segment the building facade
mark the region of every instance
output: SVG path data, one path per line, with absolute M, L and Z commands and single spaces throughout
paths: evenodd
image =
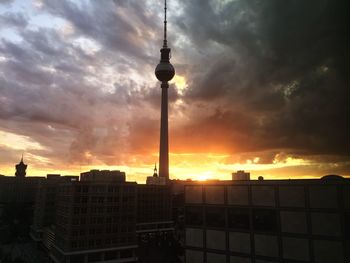
M 95 181 L 84 181 L 68 183 L 59 187 L 56 212 L 55 239 L 50 254 L 51 259 L 55 262 L 66 263 L 70 262 L 74 263 L 95 262 L 137 262 L 136 251 L 137 246 L 136 231 L 136 183 L 122 182 L 117 181 L 113 182 L 100 181 L 95 178 Z
M 169 186 L 149 185 L 137 185 L 137 231 L 139 234 L 144 233 L 148 233 L 172 231 L 174 230 L 173 226 L 171 206 L 171 194 Z
M 29 233 L 30 226 L 32 223 L 33 214 L 35 203 L 35 199 L 39 183 L 45 178 L 35 177 L 25 177 L 1 176 L 0 178 L 0 243 L 12 241 L 17 238 L 26 239 Z M 18 233 L 15 236 L 12 232 Z
M 204 262 L 213 263 L 258 263 L 281 262 L 289 263 L 306 262 L 329 263 L 343 263 L 350 262 L 350 179 L 335 178 L 331 176 L 318 180 L 287 180 L 265 181 L 234 181 L 218 182 L 214 184 L 193 183 L 185 186 L 185 235 L 186 263 L 200 263 Z
M 77 176 L 61 176 L 58 174 L 48 174 L 46 180 L 43 180 L 39 183 L 36 195 L 35 205 L 34 210 L 33 223 L 31 227 L 30 232 L 31 237 L 34 241 L 39 242 L 43 241 L 43 237 L 45 236 L 47 241 L 42 243 L 45 243 L 45 247 L 51 246 L 49 240 L 53 240 L 53 232 L 52 228 L 55 224 L 56 203 L 57 195 L 60 184 L 67 182 L 74 181 L 78 181 L 79 177 Z
M 31 228 L 31 238 L 47 250 L 52 262 L 67 263 L 74 262 L 108 262 L 112 263 L 131 262 L 169 262 L 167 261 L 149 261 L 148 253 L 142 253 L 149 250 L 150 245 L 160 253 L 159 247 L 155 246 L 153 240 L 162 240 L 165 244 L 172 236 L 173 228 L 170 186 L 148 185 L 139 185 L 134 182 L 125 182 L 125 173 L 119 171 L 93 170 L 81 174 L 80 179 L 76 176 L 49 175 L 38 184 L 33 221 Z

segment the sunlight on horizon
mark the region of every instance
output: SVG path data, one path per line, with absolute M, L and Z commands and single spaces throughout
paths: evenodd
M 216 155 L 211 153 L 207 154 L 195 154 L 191 153 L 177 154 L 172 153 L 170 160 L 170 178 L 172 179 L 205 181 L 210 180 L 231 180 L 233 171 L 244 170 L 251 173 L 251 179 L 256 180 L 260 175 L 267 179 L 288 179 L 319 178 L 326 174 L 303 172 L 305 166 L 312 165 L 311 161 L 289 157 L 282 161 L 273 160 L 275 162 L 268 164 L 259 164 L 247 159 L 244 163 L 225 163 L 225 161 L 231 155 Z M 154 167 L 154 163 L 148 165 L 142 164 L 133 166 L 127 165 L 114 166 L 102 165 L 82 165 L 72 164 L 67 166 L 62 164 L 58 165 L 54 168 L 49 168 L 49 160 L 31 154 L 27 154 L 28 158 L 24 162 L 28 164 L 27 176 L 46 176 L 47 174 L 78 175 L 83 172 L 95 169 L 100 170 L 119 170 L 125 172 L 128 181 L 135 181 L 139 183 L 145 183 L 147 176 L 152 176 Z M 0 174 L 13 175 L 15 171 L 14 164 L 13 167 L 0 167 Z

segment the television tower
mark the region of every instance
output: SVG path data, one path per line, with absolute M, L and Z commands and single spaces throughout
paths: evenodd
M 170 62 L 170 55 L 171 49 L 167 45 L 167 1 L 165 0 L 164 5 L 164 35 L 163 46 L 160 51 L 161 55 L 160 63 L 157 66 L 155 70 L 155 74 L 158 80 L 161 81 L 161 87 L 162 91 L 161 100 L 161 112 L 160 135 L 160 141 L 159 164 L 159 177 L 165 177 L 167 182 L 169 178 L 169 156 L 168 133 L 168 90 L 169 86 L 168 82 L 173 78 L 175 74 L 175 70 L 173 66 Z

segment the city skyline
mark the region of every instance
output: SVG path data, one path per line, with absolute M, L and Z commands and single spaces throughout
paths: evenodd
M 317 3 L 295 3 L 281 4 L 276 1 L 266 3 L 258 1 L 193 1 L 171 0 L 169 4 L 169 39 L 173 53 L 172 62 L 177 72 L 169 88 L 169 140 L 170 178 L 175 179 L 203 179 L 210 178 L 229 179 L 235 170 L 250 170 L 253 179 L 264 175 L 267 179 L 317 177 L 330 173 L 350 176 L 350 147 L 348 138 L 350 106 L 346 100 L 350 95 L 347 63 L 349 58 L 345 9 L 342 4 L 325 1 Z M 43 175 L 50 173 L 76 174 L 91 169 L 118 169 L 126 172 L 128 180 L 145 181 L 146 177 L 152 175 L 154 163 L 158 162 L 160 107 L 160 87 L 153 74 L 163 36 L 163 1 L 116 1 L 105 1 L 103 6 L 93 1 L 3 1 L 0 5 L 0 88 L 0 174 L 11 175 L 23 152 L 28 176 Z

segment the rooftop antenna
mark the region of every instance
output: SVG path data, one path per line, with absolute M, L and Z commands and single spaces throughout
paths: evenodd
M 163 47 L 167 47 L 167 0 L 165 0 L 164 5 L 164 38 Z

